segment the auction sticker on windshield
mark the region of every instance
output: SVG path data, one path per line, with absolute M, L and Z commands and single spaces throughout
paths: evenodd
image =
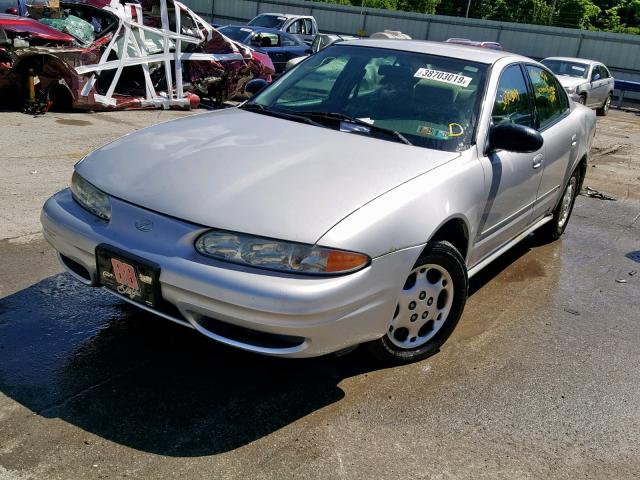
M 440 82 L 464 87 L 468 87 L 473 78 L 465 76 L 441 71 L 424 68 L 420 68 L 414 75 L 415 78 L 427 79 Z

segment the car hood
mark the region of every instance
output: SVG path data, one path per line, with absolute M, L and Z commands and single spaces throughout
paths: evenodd
M 229 110 L 197 115 L 157 125 L 128 135 L 92 153 L 76 165 L 77 172 L 94 185 L 111 195 L 145 208 L 206 226 L 313 244 L 337 222 L 369 201 L 404 182 L 457 157 L 460 153 L 431 150 L 281 119 L 238 109 Z
M 0 14 L 0 28 L 12 32 L 19 34 L 28 34 L 33 37 L 45 40 L 63 43 L 72 44 L 74 40 L 73 37 L 37 21 L 31 18 L 15 16 L 13 15 Z
M 587 83 L 587 80 L 583 78 L 578 78 L 567 76 L 557 76 L 556 78 L 558 79 L 560 83 L 565 89 L 568 88 L 572 88 L 582 84 Z

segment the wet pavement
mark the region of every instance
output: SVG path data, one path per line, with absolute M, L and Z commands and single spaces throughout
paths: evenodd
M 616 197 L 617 202 L 579 197 L 565 236 L 548 245 L 531 236 L 473 279 L 468 305 L 457 329 L 438 355 L 409 366 L 382 369 L 357 350 L 346 356 L 301 360 L 281 360 L 253 355 L 218 345 L 189 330 L 140 311 L 99 290 L 88 289 L 61 271 L 50 248 L 36 232 L 0 241 L 0 479 L 143 478 L 568 478 L 638 478 L 640 474 L 640 222 L 640 117 L 615 111 L 600 123 L 586 185 Z M 21 225 L 37 225 L 37 212 L 23 210 Z

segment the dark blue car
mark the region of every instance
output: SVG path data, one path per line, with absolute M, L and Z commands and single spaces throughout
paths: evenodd
M 27 13 L 26 3 L 25 0 L 0 0 L 0 13 L 12 14 L 14 15 L 25 16 Z
M 277 74 L 284 72 L 287 62 L 294 58 L 311 54 L 311 47 L 298 38 L 285 32 L 269 28 L 248 26 L 226 26 L 218 29 L 219 32 L 233 40 L 248 45 L 257 50 L 267 53 L 271 59 L 274 65 Z

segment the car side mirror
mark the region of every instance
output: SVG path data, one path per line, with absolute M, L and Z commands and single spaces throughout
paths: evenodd
M 601 75 L 599 74 L 595 74 L 592 79 L 592 81 L 597 81 L 601 79 Z
M 489 133 L 489 146 L 490 150 L 503 150 L 520 153 L 529 153 L 537 151 L 542 147 L 544 142 L 543 138 L 539 132 L 533 128 L 522 125 L 514 124 L 501 124 L 492 126 Z
M 268 84 L 266 80 L 258 78 L 249 81 L 245 86 L 245 92 L 253 96 L 263 90 Z
M 18 9 L 15 7 L 11 7 L 6 9 L 5 13 L 12 15 L 19 15 Z

